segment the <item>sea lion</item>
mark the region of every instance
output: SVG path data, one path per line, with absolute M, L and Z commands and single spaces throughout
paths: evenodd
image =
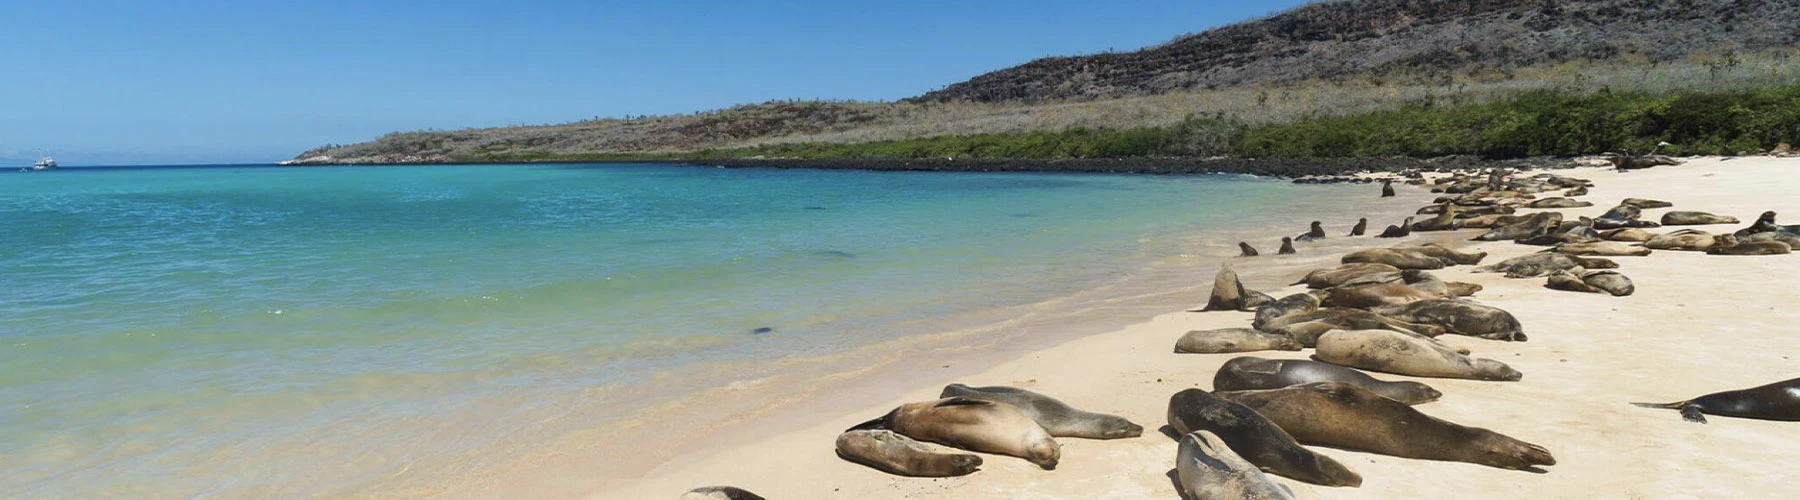
M 1256 467 L 1238 455 L 1217 436 L 1206 430 L 1184 435 L 1180 440 L 1176 461 L 1176 479 L 1187 498 L 1198 499 L 1293 500 L 1292 492 L 1284 486 L 1275 483 Z
M 1471 271 L 1477 273 L 1505 273 L 1506 278 L 1527 278 L 1544 276 L 1555 271 L 1578 268 L 1595 269 L 1615 269 L 1619 267 L 1615 261 L 1597 257 L 1591 258 L 1552 252 L 1541 252 L 1513 258 L 1493 265 L 1478 267 Z
M 1139 437 L 1142 433 L 1142 427 L 1122 417 L 1084 411 L 1051 397 L 1020 388 L 1001 386 L 973 387 L 962 384 L 949 384 L 940 392 L 940 398 L 965 397 L 1005 403 L 1022 411 L 1053 437 L 1069 437 L 1093 439 L 1117 439 Z
M 1305 321 L 1307 322 L 1292 323 L 1266 329 L 1271 333 L 1288 336 L 1298 342 L 1304 347 L 1310 348 L 1315 346 L 1319 337 L 1332 331 L 1348 329 L 1345 327 L 1319 321 Z
M 1410 381 L 1392 382 L 1381 381 L 1354 369 L 1328 363 L 1306 360 L 1275 360 L 1252 357 L 1239 357 L 1228 361 L 1218 370 L 1213 381 L 1214 391 L 1236 391 L 1273 389 L 1316 382 L 1335 381 L 1362 387 L 1382 396 L 1410 405 L 1422 404 L 1440 399 L 1442 393 L 1425 384 Z
M 1568 243 L 1557 245 L 1552 251 L 1569 255 L 1590 256 L 1649 256 L 1653 250 L 1642 246 L 1630 245 L 1624 243 L 1607 241 L 1608 242 L 1574 243 Z
M 1256 309 L 1253 321 L 1253 329 L 1267 322 L 1285 315 L 1317 310 L 1321 304 L 1321 298 L 1311 293 L 1296 293 Z
M 1643 245 L 1654 250 L 1705 251 L 1712 247 L 1716 241 L 1713 235 L 1702 231 L 1688 229 L 1684 229 L 1656 236 L 1647 241 Z
M 1228 328 L 1213 330 L 1197 330 L 1188 332 L 1176 342 L 1174 353 L 1192 353 L 1209 354 L 1232 353 L 1273 350 L 1298 351 L 1303 347 L 1291 338 L 1284 335 L 1278 335 L 1245 328 Z
M 1648 242 L 1657 235 L 1639 228 L 1620 228 L 1601 232 L 1601 238 L 1608 241 L 1631 242 Z
M 1322 228 L 1322 223 L 1319 221 L 1312 221 L 1308 232 L 1298 236 L 1294 240 L 1305 242 L 1325 239 L 1327 236 L 1325 232 Z
M 1642 209 L 1633 205 L 1625 204 L 1621 204 L 1610 209 L 1596 219 L 1607 219 L 1625 221 L 1640 219 L 1642 213 Z
M 1587 284 L 1575 271 L 1581 271 L 1577 270 L 1559 270 L 1550 274 L 1546 283 L 1546 288 L 1557 290 L 1587 293 L 1605 293 L 1603 289 Z
M 1453 297 L 1467 297 L 1475 295 L 1484 289 L 1483 285 L 1463 282 L 1444 282 L 1447 289 Z
M 1694 225 L 1735 224 L 1741 222 L 1736 217 L 1716 215 L 1704 212 L 1690 211 L 1672 211 L 1664 214 L 1661 219 L 1661 224 L 1665 226 Z
M 1359 486 L 1362 481 L 1360 476 L 1333 459 L 1304 448 L 1278 426 L 1249 408 L 1220 398 L 1201 389 L 1189 388 L 1178 392 L 1170 398 L 1167 414 L 1168 425 L 1183 436 L 1202 430 L 1215 434 L 1237 454 L 1263 471 L 1310 483 L 1331 486 Z
M 1434 231 L 1446 231 L 1458 229 L 1458 225 L 1456 219 L 1457 211 L 1452 203 L 1446 202 L 1441 205 L 1442 209 L 1440 214 L 1434 218 L 1414 223 L 1409 227 L 1413 231 L 1427 232 Z
M 1391 179 L 1383 180 L 1383 183 L 1380 197 L 1392 197 L 1396 196 Z
M 1603 217 L 1594 219 L 1593 227 L 1598 230 L 1607 230 L 1625 228 L 1657 228 L 1662 226 L 1658 223 L 1653 221 L 1612 219 Z
M 1437 342 L 1386 330 L 1347 330 L 1327 333 L 1319 338 L 1314 358 L 1320 361 L 1355 368 L 1409 376 L 1497 381 L 1519 381 L 1523 374 L 1503 363 L 1490 359 L 1470 357 L 1456 352 Z
M 1366 231 L 1368 222 L 1366 218 L 1359 218 L 1358 222 L 1351 231 L 1348 236 L 1363 236 Z
M 1757 233 L 1746 236 L 1739 237 L 1740 242 L 1748 243 L 1748 242 L 1771 241 L 1779 242 L 1787 244 L 1791 248 L 1800 248 L 1800 235 L 1783 231 L 1777 232 L 1767 232 Z
M 1657 200 L 1636 198 L 1627 198 L 1622 201 L 1621 205 L 1629 206 L 1641 209 L 1669 208 L 1675 205 L 1670 202 Z
M 1589 191 L 1587 187 L 1583 186 L 1581 187 L 1577 187 L 1569 190 L 1564 193 L 1564 197 L 1572 197 L 1583 196 L 1587 195 Z
M 1714 235 L 1714 244 L 1705 251 L 1709 255 L 1736 255 L 1740 256 L 1755 255 L 1783 255 L 1791 253 L 1791 248 L 1785 243 L 1778 241 L 1740 241 L 1736 236 L 1729 234 Z
M 858 425 L 845 431 L 887 429 L 913 439 L 980 452 L 1018 457 L 1031 462 L 1046 470 L 1054 470 L 1060 458 L 1060 447 L 1044 429 L 1020 410 L 1010 405 L 965 397 L 956 397 L 902 405 L 884 416 Z
M 1776 221 L 1777 213 L 1773 211 L 1765 211 L 1751 226 L 1735 232 L 1734 235 L 1743 238 L 1762 233 L 1772 232 L 1800 236 L 1800 225 L 1778 225 Z
M 1455 263 L 1439 258 L 1430 256 L 1420 251 L 1412 249 L 1380 248 L 1373 248 L 1356 251 L 1346 255 L 1340 259 L 1342 264 L 1367 263 L 1375 263 L 1386 264 L 1403 270 L 1408 269 L 1441 269 Z
M 1489 229 L 1518 223 L 1529 219 L 1530 215 L 1485 215 L 1464 219 L 1459 222 L 1460 227 L 1464 229 Z
M 1363 284 L 1333 288 L 1326 291 L 1325 297 L 1321 301 L 1321 306 L 1361 309 L 1403 304 L 1421 300 L 1448 298 L 1448 291 L 1441 294 L 1430 293 L 1401 282 Z
M 1346 284 L 1368 276 L 1385 273 L 1394 274 L 1393 278 L 1398 278 L 1399 268 L 1385 264 L 1375 263 L 1355 263 L 1341 265 L 1333 268 L 1316 270 L 1310 272 L 1295 285 L 1304 284 L 1313 289 L 1320 289 L 1329 288 Z
M 1464 426 L 1429 416 L 1409 406 L 1353 385 L 1335 382 L 1319 382 L 1280 389 L 1220 393 L 1220 397 L 1243 405 L 1266 417 L 1301 442 L 1305 443 L 1419 459 L 1467 462 L 1506 469 L 1533 470 L 1536 466 L 1556 464 L 1549 450 L 1486 429 Z
M 1248 295 L 1237 274 L 1228 266 L 1222 266 L 1215 276 L 1215 282 L 1207 304 L 1201 308 L 1189 312 L 1226 311 L 1244 310 L 1248 309 L 1247 302 Z
M 1613 271 L 1589 271 L 1581 275 L 1581 280 L 1585 283 L 1604 291 L 1615 297 L 1632 295 L 1635 291 L 1635 285 L 1626 275 Z
M 1651 408 L 1678 409 L 1685 421 L 1707 424 L 1705 414 L 1721 416 L 1780 421 L 1800 421 L 1800 377 L 1753 388 L 1715 393 L 1684 401 L 1664 404 L 1642 403 L 1632 403 L 1637 406 Z
M 1558 212 L 1540 212 L 1523 221 L 1514 224 L 1492 228 L 1487 232 L 1474 238 L 1477 241 L 1507 241 L 1520 239 L 1546 232 L 1562 223 L 1562 214 Z
M 1293 246 L 1291 237 L 1283 237 L 1281 245 L 1278 250 L 1278 254 L 1283 255 L 1292 254 L 1296 253 L 1294 246 Z
M 692 489 L 684 494 L 677 500 L 766 500 L 765 498 L 740 488 L 727 486 L 711 486 Z
M 1441 326 L 1449 333 L 1503 341 L 1525 341 L 1526 337 L 1518 320 L 1505 310 L 1465 300 L 1443 299 L 1426 299 L 1393 306 L 1379 307 L 1372 310 L 1387 317 L 1403 321 Z
M 1253 247 L 1246 242 L 1241 242 L 1238 244 L 1241 251 L 1240 257 L 1254 257 L 1259 255 L 1259 252 Z
M 1333 324 L 1348 329 L 1386 329 L 1428 338 L 1443 335 L 1447 331 L 1440 326 L 1407 322 L 1369 311 L 1343 308 L 1325 308 L 1312 311 L 1286 315 L 1267 322 L 1259 328 L 1264 331 L 1270 331 L 1291 325 L 1309 322 L 1317 322 Z M 1304 346 L 1306 341 L 1297 338 Z
M 1410 227 L 1413 223 L 1415 217 L 1406 217 L 1400 225 L 1396 226 L 1390 225 L 1381 233 L 1376 237 L 1380 238 L 1397 238 L 1409 236 L 1411 231 Z
M 1528 208 L 1543 209 L 1578 208 L 1594 206 L 1591 202 L 1577 200 L 1561 197 L 1552 197 L 1536 200 L 1526 205 Z
M 1462 252 L 1434 243 L 1427 243 L 1422 245 L 1410 246 L 1397 246 L 1392 248 L 1416 252 L 1427 256 L 1445 260 L 1448 264 L 1465 265 L 1472 265 L 1479 264 L 1489 253 L 1482 251 Z
M 965 453 L 945 453 L 934 450 L 908 437 L 884 429 L 880 430 L 853 430 L 840 434 L 835 443 L 838 456 L 848 461 L 867 466 L 890 474 L 912 477 L 951 477 L 967 475 L 977 471 L 983 462 L 979 456 Z

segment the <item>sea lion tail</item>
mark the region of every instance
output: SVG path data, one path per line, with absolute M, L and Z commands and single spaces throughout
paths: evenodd
M 1707 421 L 1699 406 L 1691 404 L 1691 400 L 1663 404 L 1653 403 L 1632 403 L 1633 405 L 1646 408 L 1665 409 L 1678 409 L 1685 421 L 1705 424 Z
M 1679 409 L 1685 405 L 1688 401 L 1680 401 L 1682 402 L 1666 403 L 1649 403 L 1633 402 L 1632 405 L 1645 408 L 1664 409 Z

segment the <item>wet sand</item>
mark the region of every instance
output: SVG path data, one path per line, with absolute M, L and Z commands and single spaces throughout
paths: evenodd
M 1523 323 L 1530 342 L 1506 343 L 1450 335 L 1442 341 L 1509 364 L 1525 374 L 1520 382 L 1486 382 L 1377 375 L 1386 380 L 1424 380 L 1446 395 L 1417 409 L 1435 417 L 1503 433 L 1550 449 L 1559 463 L 1540 475 L 1463 463 L 1424 461 L 1318 447 L 1365 477 L 1361 488 L 1322 488 L 1277 477 L 1301 498 L 1731 498 L 1769 496 L 1791 491 L 1800 444 L 1798 424 L 1715 417 L 1706 425 L 1684 422 L 1675 411 L 1632 407 L 1629 402 L 1669 402 L 1724 390 L 1755 386 L 1800 376 L 1800 337 L 1791 326 L 1800 322 L 1799 255 L 1736 257 L 1661 250 L 1647 257 L 1614 257 L 1637 286 L 1637 294 L 1622 298 L 1548 290 L 1540 279 L 1506 279 L 1498 274 L 1469 274 L 1470 265 L 1434 272 L 1445 280 L 1477 282 L 1487 288 L 1474 299 L 1511 312 Z M 1124 328 L 1028 352 L 974 373 L 894 374 L 914 385 L 902 390 L 879 387 L 843 398 L 878 401 L 855 411 L 823 410 L 814 423 L 788 428 L 766 425 L 734 429 L 729 444 L 682 456 L 614 489 L 580 495 L 590 498 L 673 498 L 691 487 L 734 484 L 773 499 L 846 498 L 1180 498 L 1170 477 L 1177 444 L 1160 433 L 1168 396 L 1187 387 L 1209 388 L 1218 365 L 1238 355 L 1172 354 L 1171 345 L 1187 330 L 1247 326 L 1250 312 L 1167 313 Z M 1119 414 L 1147 427 L 1144 437 L 1111 441 L 1061 439 L 1063 463 L 1046 472 L 1020 459 L 988 455 L 981 471 L 959 479 L 897 478 L 835 457 L 831 444 L 841 430 L 907 402 L 934 399 L 942 385 L 953 382 L 1027 387 L 1088 410 Z M 1556 173 L 1594 180 L 1590 208 L 1560 209 L 1566 216 L 1597 215 L 1627 196 L 1674 201 L 1675 208 L 1644 211 L 1648 221 L 1669 210 L 1696 210 L 1736 216 L 1745 224 L 1696 227 L 1716 234 L 1744 227 L 1765 209 L 1790 214 L 1781 220 L 1792 225 L 1800 214 L 1800 159 L 1753 158 L 1724 161 L 1716 158 L 1625 174 L 1591 167 Z M 1270 286 L 1301 274 L 1266 247 L 1264 257 L 1234 263 L 1246 275 L 1265 265 L 1286 276 L 1248 280 L 1248 285 L 1278 297 L 1300 289 Z M 1464 246 L 1489 252 L 1488 264 L 1543 249 L 1504 241 Z M 1479 230 L 1417 234 L 1407 241 L 1466 240 Z M 1299 259 L 1322 266 L 1336 258 L 1302 245 Z M 1262 358 L 1304 358 L 1305 351 L 1252 353 Z M 1361 239 L 1367 246 L 1390 246 L 1399 240 Z M 1191 303 L 1204 303 L 1204 286 L 1195 286 Z M 1142 310 L 1118 310 L 1117 315 L 1148 317 Z M 1371 234 L 1390 222 L 1371 221 Z

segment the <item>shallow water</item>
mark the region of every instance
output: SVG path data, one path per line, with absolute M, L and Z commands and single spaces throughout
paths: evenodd
M 1151 269 L 1200 268 L 1237 253 L 1235 242 L 1270 227 L 1306 228 L 1293 220 L 1337 214 L 1333 234 L 1356 218 L 1344 209 L 1373 203 L 1369 186 L 1298 186 L 1241 176 L 1152 176 L 747 170 L 639 165 L 71 169 L 0 177 L 0 418 L 0 489 L 30 497 L 163 496 L 246 497 L 344 494 L 395 477 L 470 472 L 541 440 L 674 404 L 669 396 L 755 382 L 785 369 L 769 360 L 818 360 L 867 346 L 1000 321 L 1019 308 L 1104 289 Z

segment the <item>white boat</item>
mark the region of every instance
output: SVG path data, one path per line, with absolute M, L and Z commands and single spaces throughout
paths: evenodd
M 35 162 L 32 167 L 32 170 L 49 170 L 58 168 L 56 161 L 50 156 L 46 155 L 41 159 Z

